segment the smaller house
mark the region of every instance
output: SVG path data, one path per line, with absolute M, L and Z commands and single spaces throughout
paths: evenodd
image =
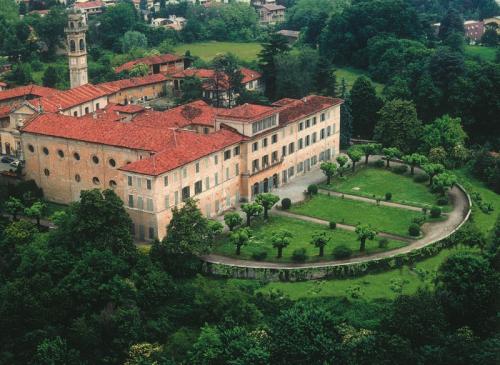
M 103 9 L 105 5 L 102 1 L 98 0 L 95 1 L 79 2 L 74 3 L 73 8 L 78 9 L 86 15 L 86 16 L 98 14 L 102 13 Z
M 182 30 L 187 22 L 185 18 L 183 17 L 178 17 L 174 15 L 171 15 L 167 18 L 156 18 L 152 20 L 151 24 L 155 27 L 162 27 L 172 29 L 178 31 Z
M 163 55 L 145 57 L 130 61 L 122 65 L 115 68 L 115 72 L 118 73 L 132 70 L 135 65 L 141 64 L 146 64 L 149 68 L 149 74 L 156 74 L 160 73 L 165 74 L 169 74 L 177 72 L 184 70 L 184 57 L 171 54 L 161 54 Z
M 41 17 L 42 17 L 46 16 L 49 12 L 48 8 L 43 10 L 33 10 L 28 13 L 28 14 L 32 15 L 37 14 Z
M 277 24 L 285 21 L 285 13 L 286 7 L 281 5 L 271 4 L 265 4 L 260 7 L 259 11 L 260 19 L 260 24 L 263 26 L 268 26 Z
M 22 86 L 10 89 L 5 89 L 2 91 L 0 91 L 0 106 L 9 105 L 21 102 L 25 100 L 29 100 L 37 98 L 44 96 L 48 96 L 58 92 L 58 90 L 50 88 L 40 86 L 32 84 L 30 85 Z
M 480 40 L 484 33 L 485 29 L 484 30 L 484 25 L 482 21 L 478 21 L 470 20 L 464 22 L 465 37 L 474 43 Z
M 286 37 L 287 39 L 289 44 L 293 44 L 294 43 L 299 39 L 300 33 L 299 31 L 289 30 L 281 30 L 276 33 Z
M 3 82 L 0 81 L 0 91 L 3 91 L 7 89 L 7 84 Z
M 125 105 L 137 103 L 155 99 L 161 96 L 165 93 L 168 80 L 163 74 L 154 74 L 146 76 L 120 80 L 99 84 L 99 86 L 112 89 L 116 89 L 118 91 L 108 96 L 108 102 Z

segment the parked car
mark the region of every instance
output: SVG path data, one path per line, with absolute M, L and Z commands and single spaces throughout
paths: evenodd
M 15 160 L 11 162 L 10 165 L 10 166 L 18 168 L 17 167 L 20 165 L 22 165 L 22 161 L 18 160 Z
M 1 162 L 4 163 L 11 163 L 16 160 L 12 157 L 8 156 L 4 156 L 1 158 Z

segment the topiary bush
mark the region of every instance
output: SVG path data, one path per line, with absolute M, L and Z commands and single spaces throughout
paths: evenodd
M 387 248 L 389 244 L 389 240 L 388 239 L 384 237 L 384 238 L 379 239 L 378 243 L 378 247 L 381 248 Z
M 382 160 L 378 160 L 374 162 L 374 166 L 378 168 L 382 168 L 385 167 L 385 162 Z
M 307 190 L 310 195 L 316 195 L 318 192 L 318 186 L 314 184 L 312 184 L 308 186 Z
M 282 198 L 281 205 L 282 209 L 286 210 L 290 209 L 290 208 L 292 204 L 290 199 L 288 198 L 284 198 L 283 200 Z
M 336 222 L 332 221 L 330 221 L 329 224 L 329 228 L 333 230 L 336 229 Z
M 432 218 L 436 218 L 440 217 L 442 212 L 441 208 L 437 206 L 433 206 L 430 211 L 430 215 Z
M 255 252 L 251 255 L 252 259 L 253 259 L 257 261 L 261 261 L 265 259 L 267 256 L 267 252 L 264 250 L 260 250 Z
M 415 223 L 411 223 L 408 229 L 408 234 L 409 232 L 410 236 L 416 237 L 420 235 L 420 227 L 419 225 Z
M 399 174 L 405 174 L 408 170 L 408 166 L 406 165 L 400 165 L 396 166 L 391 169 L 392 171 L 393 172 Z
M 304 262 L 307 260 L 308 256 L 306 252 L 306 249 L 302 248 L 300 248 L 295 250 L 294 250 L 292 254 L 292 260 L 295 262 Z
M 385 192 L 385 199 L 386 201 L 390 201 L 392 198 L 392 194 L 391 192 L 387 192 L 386 194 Z
M 425 217 L 423 216 L 418 216 L 412 219 L 412 223 L 414 223 L 420 226 L 425 222 Z
M 421 173 L 423 174 L 417 174 L 413 179 L 415 182 L 420 183 L 424 183 L 428 181 L 429 179 L 429 175 L 425 173 Z
M 339 245 L 334 248 L 333 253 L 334 258 L 339 259 L 346 259 L 352 256 L 352 249 L 344 245 Z
M 442 206 L 446 205 L 450 202 L 449 201 L 447 197 L 439 197 L 437 200 L 437 205 Z

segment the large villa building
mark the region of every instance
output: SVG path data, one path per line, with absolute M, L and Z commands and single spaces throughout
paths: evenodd
M 239 202 L 251 200 L 258 193 L 270 191 L 302 174 L 319 167 L 319 161 L 332 159 L 339 151 L 340 99 L 317 96 L 310 96 L 300 100 L 284 99 L 268 106 L 246 104 L 230 109 L 217 109 L 200 101 L 162 112 L 150 111 L 139 108 L 130 111 L 125 107 L 110 105 L 99 112 L 79 117 L 55 113 L 41 113 L 27 121 L 22 130 L 22 140 L 26 161 L 25 171 L 27 179 L 34 179 L 43 190 L 47 200 L 63 203 L 69 203 L 78 199 L 81 190 L 96 188 L 113 188 L 124 201 L 126 208 L 134 223 L 134 235 L 139 241 L 163 237 L 172 214 L 171 209 L 191 197 L 197 199 L 200 208 L 206 216 L 212 217 L 236 206 Z

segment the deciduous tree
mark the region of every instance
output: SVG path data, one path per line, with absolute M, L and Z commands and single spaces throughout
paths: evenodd
M 281 258 L 283 249 L 289 245 L 293 236 L 294 235 L 290 232 L 286 230 L 281 230 L 273 233 L 271 239 L 272 244 L 274 248 L 278 249 L 277 258 Z
M 243 219 L 238 212 L 231 212 L 224 215 L 224 220 L 230 231 L 233 231 L 236 227 L 241 225 L 243 223 Z
M 255 201 L 255 202 L 259 204 L 263 207 L 264 211 L 264 218 L 268 220 L 268 211 L 280 200 L 279 196 L 269 193 L 261 193 L 256 196 Z
M 331 239 L 331 237 L 327 236 L 326 232 L 318 232 L 313 235 L 311 242 L 316 248 L 319 248 L 319 256 L 322 257 L 324 256 L 324 249 L 325 247 Z
M 366 224 L 358 224 L 355 229 L 355 233 L 356 233 L 360 242 L 360 252 L 364 252 L 365 250 L 366 244 L 366 240 L 372 240 L 376 237 L 377 233 L 377 231 L 370 226 Z
M 246 225 L 250 228 L 251 220 L 254 216 L 255 217 L 259 216 L 263 211 L 264 210 L 263 206 L 257 203 L 245 203 L 247 204 L 242 204 L 241 208 L 242 210 L 246 215 Z
M 404 155 L 402 158 L 403 162 L 407 164 L 410 168 L 410 171 L 411 175 L 414 175 L 414 171 L 415 167 L 421 166 L 426 163 L 428 162 L 427 157 L 421 154 L 416 153 L 412 153 L 414 154 Z
M 331 182 L 331 179 L 335 174 L 337 170 L 337 166 L 334 162 L 330 162 L 328 161 L 326 162 L 322 162 L 320 166 L 320 168 L 326 176 L 327 178 L 327 184 L 328 186 Z
M 230 243 L 236 246 L 236 255 L 240 255 L 241 249 L 241 247 L 248 244 L 250 240 L 251 236 L 251 232 L 249 228 L 245 227 L 246 228 L 240 228 L 235 231 L 231 233 L 229 239 Z

